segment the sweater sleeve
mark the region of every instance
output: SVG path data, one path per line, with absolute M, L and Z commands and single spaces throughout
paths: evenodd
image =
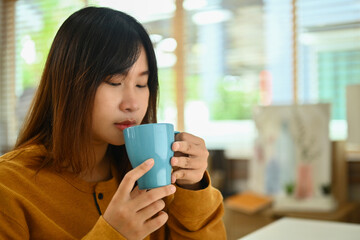
M 27 231 L 17 222 L 13 219 L 4 213 L 5 212 L 0 211 L 0 239 L 9 239 L 18 240 L 25 239 L 29 239 L 29 235 Z
M 108 224 L 102 216 L 100 216 L 100 217 L 94 226 L 91 230 L 86 236 L 81 239 L 84 240 L 95 240 L 99 239 L 100 240 L 111 239 L 126 240 L 126 238 L 125 238 L 110 225 Z
M 194 191 L 192 190 L 188 190 L 178 187 L 173 200 L 170 204 L 168 209 L 169 217 L 167 224 L 169 231 L 170 239 L 215 239 L 217 240 L 226 239 L 226 233 L 222 218 L 224 213 L 223 199 L 221 193 L 216 189 L 211 186 L 210 178 L 207 172 L 206 172 L 203 179 L 208 185 L 203 189 Z

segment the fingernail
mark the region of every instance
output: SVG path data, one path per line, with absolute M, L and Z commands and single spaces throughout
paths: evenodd
M 176 187 L 174 185 L 170 185 L 170 189 L 171 193 L 174 193 L 176 191 Z
M 146 161 L 145 164 L 145 165 L 149 166 L 153 164 L 154 160 L 152 159 L 150 159 Z
M 179 144 L 175 142 L 174 144 L 173 142 L 173 149 L 176 150 L 179 148 Z
M 173 158 L 172 161 L 175 166 L 178 162 L 179 161 L 175 158 Z

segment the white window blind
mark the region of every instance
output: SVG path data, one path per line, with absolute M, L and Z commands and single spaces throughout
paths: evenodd
M 350 84 L 360 83 L 360 0 L 328 0 L 324 1 L 302 0 L 298 0 L 298 6 L 299 58 L 299 95 L 302 102 L 330 102 L 332 105 L 332 119 L 338 120 L 342 120 L 346 119 L 346 86 Z
M 15 119 L 15 81 L 14 83 L 15 75 L 15 5 L 15 1 L 7 1 L 1 0 L 0 25 L 1 43 L 0 50 L 0 153 L 8 150 L 9 146 L 8 142 L 14 143 L 16 136 L 16 127 L 13 123 Z
M 321 102 L 332 103 L 332 119 L 346 120 L 345 91 L 347 84 L 360 83 L 359 73 L 360 69 L 360 0 L 296 0 L 296 21 L 297 69 L 298 103 L 314 103 Z M 273 99 L 273 104 L 288 104 L 293 102 L 293 71 L 293 48 L 292 44 L 293 30 L 292 0 L 265 0 L 267 25 L 267 50 L 268 66 L 272 75 Z

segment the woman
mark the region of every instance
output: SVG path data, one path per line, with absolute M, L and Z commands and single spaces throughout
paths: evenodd
M 123 129 L 133 125 L 156 122 L 156 109 L 158 86 L 157 66 L 152 44 L 146 31 L 135 19 L 121 12 L 106 8 L 87 7 L 73 14 L 63 23 L 54 39 L 32 107 L 13 151 L 2 156 L 0 163 L 0 238 L 9 239 L 192 239 L 225 239 L 225 232 L 222 220 L 223 210 L 221 194 L 211 186 L 209 177 L 206 171 L 208 153 L 203 140 L 188 133 L 178 133 L 172 148 L 176 153 L 171 162 L 173 167 L 172 180 L 173 184 L 148 191 L 140 190 L 136 187 L 136 180 L 146 173 L 153 165 L 152 158 L 132 170 L 124 146 Z

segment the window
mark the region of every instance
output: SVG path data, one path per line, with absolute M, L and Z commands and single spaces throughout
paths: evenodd
M 331 118 L 334 120 L 346 120 L 346 86 L 350 84 L 360 83 L 360 1 L 335 0 L 321 1 L 315 1 L 304 0 L 298 1 L 299 37 L 299 47 L 300 53 L 299 60 L 300 82 L 301 86 L 299 94 L 302 102 L 328 102 L 332 103 L 332 113 Z
M 107 6 L 127 12 L 144 24 L 153 41 L 159 64 L 160 96 L 158 121 L 178 124 L 179 118 L 184 124 L 185 130 L 205 138 L 208 148 L 233 149 L 243 146 L 241 154 L 249 155 L 256 128 L 251 120 L 253 106 L 259 104 L 292 104 L 295 96 L 298 103 L 332 102 L 332 125 L 336 131 L 331 131 L 333 139 L 346 139 L 345 85 L 349 84 L 360 83 L 360 0 L 326 0 L 322 1 L 304 0 L 159 0 L 148 1 L 142 0 L 125 1 L 97 0 L 26 0 L 8 1 L 2 0 L 2 19 L 1 26 L 8 42 L 1 42 L 2 53 L 1 60 L 0 146 L 11 146 L 15 141 L 17 132 L 34 89 L 40 77 L 49 46 L 60 24 L 74 11 L 86 5 Z M 176 10 L 176 2 L 182 3 L 182 10 L 184 27 L 175 24 Z M 177 88 L 177 78 L 180 70 L 175 67 L 180 61 L 183 65 L 183 77 L 184 91 Z M 176 57 L 176 50 L 180 47 L 184 49 L 184 57 Z M 178 118 L 178 106 L 184 106 L 184 117 Z M 181 41 L 176 38 L 177 31 L 184 31 Z M 16 51 L 11 53 L 12 36 L 16 46 Z M 296 29 L 296 45 L 293 45 L 293 35 Z M 296 46 L 296 60 L 292 57 Z M 293 9 L 297 15 L 294 23 Z M 10 24 L 11 19 L 15 20 L 14 25 Z M 14 97 L 18 98 L 16 107 Z
M 15 32 L 16 40 L 16 93 L 17 99 L 16 110 L 18 126 L 22 123 L 32 98 L 33 94 L 40 79 L 51 44 L 57 31 L 62 23 L 70 14 L 84 6 L 83 0 L 58 0 L 54 1 L 44 0 L 35 0 L 31 1 L 23 0 L 17 0 L 15 7 L 15 18 L 16 28 Z
M 331 139 L 346 139 L 347 135 L 346 112 L 346 85 L 360 83 L 359 72 L 360 60 L 359 56 L 360 44 L 360 0 L 329 0 L 323 1 L 301 0 L 295 1 L 296 19 L 296 27 L 292 17 L 293 1 L 289 0 L 278 1 L 274 0 L 264 0 L 265 6 L 267 50 L 267 68 L 271 74 L 272 104 L 291 104 L 294 100 L 293 84 L 296 77 L 297 89 L 297 103 L 331 103 L 331 118 L 330 129 Z M 296 43 L 297 57 L 293 60 L 293 32 L 294 28 L 296 32 Z M 296 67 L 297 76 L 294 76 L 294 67 Z M 296 66 L 293 65 L 296 59 Z
M 27 111 L 40 78 L 47 56 L 51 44 L 56 32 L 64 20 L 73 12 L 85 6 L 84 0 L 19 0 L 15 1 L 1 0 L 1 31 L 4 35 L 1 45 L 1 57 L 0 108 L 0 153 L 9 150 L 15 142 L 20 127 Z

